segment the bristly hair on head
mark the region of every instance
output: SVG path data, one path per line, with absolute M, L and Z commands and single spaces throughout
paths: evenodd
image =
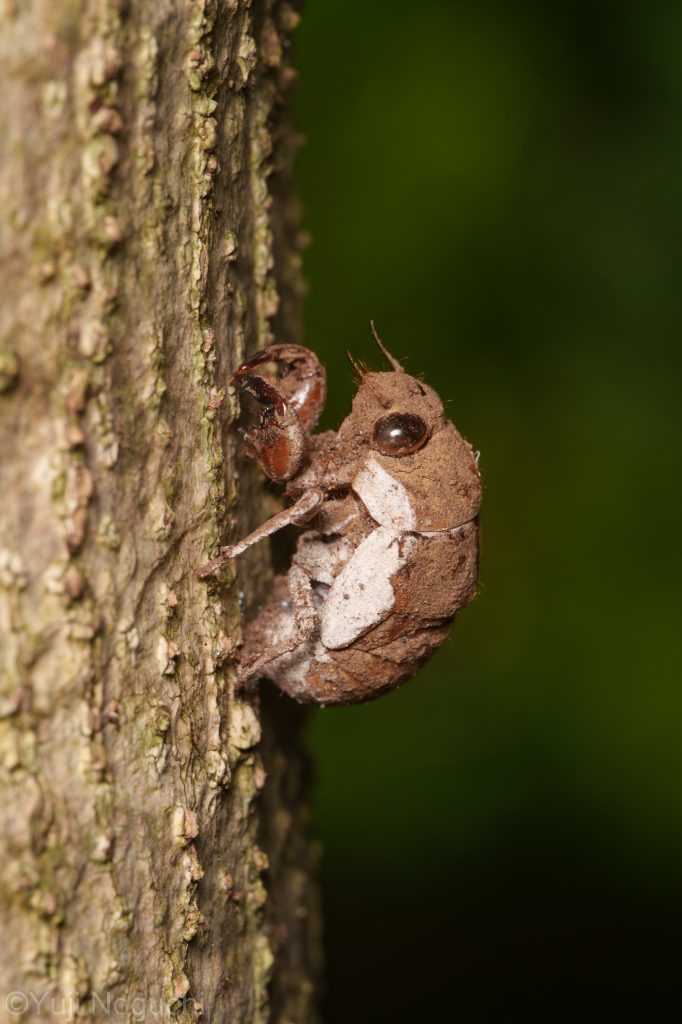
M 358 387 L 363 381 L 368 371 L 367 365 L 360 361 L 355 359 L 351 352 L 347 350 L 347 356 L 355 372 L 354 381 Z

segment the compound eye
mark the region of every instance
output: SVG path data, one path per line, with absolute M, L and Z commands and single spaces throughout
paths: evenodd
M 422 418 L 416 415 L 407 413 L 392 413 L 381 418 L 374 424 L 372 448 L 387 456 L 399 457 L 411 454 L 421 448 L 428 438 L 429 433 L 428 426 Z

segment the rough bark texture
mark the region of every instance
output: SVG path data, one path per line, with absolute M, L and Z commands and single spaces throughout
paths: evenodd
M 230 657 L 241 628 L 237 589 L 202 584 L 193 573 L 226 537 L 265 517 L 259 490 L 246 473 L 237 490 L 231 399 L 222 388 L 244 351 L 297 334 L 295 212 L 288 189 L 293 136 L 280 114 L 293 73 L 283 56 L 297 11 L 279 0 L 4 0 L 0 5 L 0 188 L 2 271 L 0 306 L 0 1017 L 8 1020 L 311 1021 L 315 915 L 310 912 L 310 851 L 304 839 L 303 762 L 296 748 L 297 713 L 278 701 L 268 713 L 234 695 Z M 249 579 L 267 577 L 266 551 L 251 560 Z

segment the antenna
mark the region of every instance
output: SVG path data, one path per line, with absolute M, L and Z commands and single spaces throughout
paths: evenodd
M 373 320 L 370 320 L 370 326 L 376 342 L 380 350 L 392 367 L 395 372 L 405 372 L 404 369 L 395 357 L 394 358 L 384 345 L 378 334 Z

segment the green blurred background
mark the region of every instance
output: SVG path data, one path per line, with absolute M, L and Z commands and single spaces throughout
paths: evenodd
M 313 243 L 307 255 L 306 343 L 320 353 L 329 370 L 330 397 L 323 427 L 336 426 L 348 410 L 353 387 L 345 350 L 379 366 L 367 323 L 372 316 L 389 347 L 439 390 L 460 430 L 480 451 L 485 484 L 481 596 L 459 616 L 448 643 L 412 683 L 372 705 L 314 713 L 309 733 L 317 764 L 316 823 L 323 845 L 328 970 L 325 1023 L 430 1020 L 573 1019 L 678 1019 L 682 1006 L 682 696 L 679 665 L 680 600 L 679 503 L 682 147 L 682 3 L 653 3 L 391 0 L 308 0 L 296 41 L 301 78 L 296 117 L 308 141 L 299 158 L 299 186 Z

